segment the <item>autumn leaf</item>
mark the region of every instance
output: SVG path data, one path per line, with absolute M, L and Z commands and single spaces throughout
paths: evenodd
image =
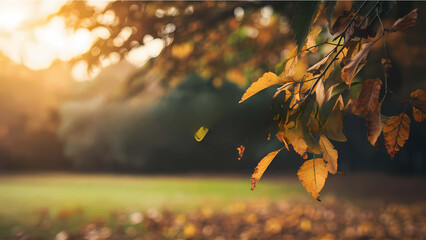
M 377 102 L 373 111 L 368 112 L 365 118 L 366 120 L 367 134 L 367 138 L 372 145 L 375 146 L 378 138 L 379 137 L 381 133 L 383 128 L 381 120 L 381 103 Z
M 414 106 L 413 107 L 413 117 L 415 121 L 421 122 L 426 118 L 426 114 L 421 110 L 419 110 L 419 108 L 421 109 L 423 108 L 424 110 L 424 106 L 426 101 L 426 91 L 422 89 L 418 89 L 410 93 L 411 102 Z
M 381 105 L 378 101 L 380 92 L 381 84 L 382 84 L 381 80 L 377 78 L 378 79 L 369 79 L 363 82 L 362 89 L 356 101 L 352 107 L 352 112 L 357 115 L 362 116 L 366 121 L 367 131 L 367 135 L 368 139 L 373 146 L 376 144 L 377 140 L 380 135 L 382 131 L 381 116 Z
M 271 152 L 260 161 L 256 167 L 251 177 L 251 190 L 253 190 L 256 186 L 258 182 L 262 176 L 266 169 L 275 157 L 282 149 L 281 147 L 281 149 Z
M 267 72 L 255 82 L 251 84 L 251 85 L 246 91 L 239 102 L 240 103 L 241 103 L 255 94 L 273 85 L 279 84 L 283 84 L 285 81 L 285 79 L 283 79 L 271 72 Z
M 311 52 L 315 53 L 317 51 L 317 47 L 313 47 L 317 44 L 315 40 L 319 34 L 322 30 L 322 28 L 318 26 L 314 26 L 307 37 L 305 45 L 303 47 L 302 51 L 299 55 L 298 52 L 298 48 L 297 46 L 292 49 L 285 57 L 282 61 L 275 66 L 275 71 L 277 75 L 282 76 L 290 76 L 294 75 L 296 65 L 298 61 L 297 55 L 298 56 L 302 57 L 308 53 L 306 50 L 310 49 L 309 50 L 309 52 Z
M 202 141 L 209 130 L 207 127 L 201 126 L 203 127 L 201 127 L 194 133 L 194 137 L 196 141 L 200 142 Z
M 324 186 L 326 178 L 327 178 L 328 174 L 324 160 L 320 158 L 315 158 L 317 159 L 313 159 L 305 161 L 298 171 L 297 174 L 302 184 L 309 193 L 316 199 L 320 202 L 320 197 L 319 193 Z
M 331 139 L 337 141 L 343 142 L 347 141 L 347 139 L 344 134 L 343 131 L 343 126 L 342 111 L 333 111 L 328 118 L 326 122 L 325 127 L 326 136 Z
M 350 20 L 354 15 L 354 13 L 353 12 L 345 11 L 343 15 L 338 17 L 330 30 L 330 34 L 333 35 L 337 34 L 338 33 L 340 34 L 345 28 L 349 22 Z
M 383 125 L 383 132 L 385 141 L 385 145 L 388 152 L 392 160 L 398 151 L 402 148 L 409 137 L 410 123 L 411 122 L 409 117 L 406 113 L 402 113 L 386 121 Z
M 237 148 L 238 154 L 238 158 L 236 159 L 240 160 L 242 159 L 245 149 L 246 148 L 242 145 L 241 145 Z
M 374 41 L 372 41 L 364 44 L 363 45 L 361 49 L 352 59 L 348 60 L 348 63 L 343 67 L 341 75 L 342 80 L 348 85 L 350 86 L 351 82 L 354 77 L 362 68 L 362 67 L 366 64 L 361 61 L 365 60 L 371 47 L 374 43 Z
M 277 139 L 285 144 L 286 149 L 289 151 L 289 149 L 287 141 L 285 138 L 285 135 L 283 131 L 279 131 L 276 135 Z
M 352 112 L 357 115 L 365 117 L 366 113 L 370 111 L 374 111 L 376 107 L 376 104 L 378 101 L 381 85 L 382 84 L 381 80 L 377 78 L 378 79 L 369 79 L 363 82 L 362 87 L 361 93 L 359 95 L 357 100 L 354 104 L 352 108 Z
M 337 165 L 338 153 L 337 151 L 327 137 L 323 135 L 321 135 L 319 143 L 322 151 L 323 153 L 323 159 L 327 162 L 326 164 L 326 168 L 330 173 L 335 174 L 337 173 L 337 169 L 338 163 Z
M 391 31 L 395 32 L 396 31 L 403 31 L 415 25 L 418 16 L 417 9 L 412 10 L 412 11 L 402 18 L 399 18 L 393 25 L 391 29 Z

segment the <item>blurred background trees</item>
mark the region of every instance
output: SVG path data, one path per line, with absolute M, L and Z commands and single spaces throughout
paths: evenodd
M 238 171 L 251 172 L 258 159 L 271 149 L 263 144 L 272 120 L 268 110 L 274 90 L 262 92 L 258 98 L 248 100 L 246 104 L 239 106 L 237 102 L 248 85 L 266 71 L 271 71 L 295 45 L 290 28 L 293 11 L 298 2 L 96 2 L 87 1 L 63 2 L 54 9 L 44 10 L 42 1 L 35 8 L 39 14 L 16 24 L 12 29 L 0 21 L 1 55 L 0 87 L 0 168 L 5 169 L 66 169 L 114 171 L 174 172 L 179 171 Z M 418 124 L 412 127 L 410 139 L 395 161 L 390 162 L 384 148 L 374 149 L 365 138 L 365 126 L 361 119 L 352 116 L 345 119 L 348 143 L 335 143 L 340 153 L 340 165 L 343 171 L 367 170 L 381 170 L 404 173 L 425 172 L 425 128 Z M 419 8 L 419 18 L 415 27 L 407 32 L 394 34 L 388 41 L 388 50 L 393 66 L 390 73 L 389 86 L 401 95 L 408 95 L 413 89 L 426 87 L 422 70 L 426 65 L 424 54 L 425 4 L 418 2 L 401 2 L 393 7 L 385 20 L 388 25 L 414 8 Z M 370 56 L 361 77 L 381 77 L 383 73 L 380 64 L 383 53 L 382 47 L 376 47 Z M 299 163 L 288 158 L 299 158 L 295 153 L 281 152 L 271 169 L 294 172 Z M 382 109 L 391 116 L 401 110 L 395 99 L 388 98 Z M 200 144 L 193 139 L 193 133 L 201 126 L 207 126 L 211 130 Z M 328 24 L 326 17 L 320 14 L 318 22 L 325 28 L 316 42 L 324 41 L 330 37 L 326 28 Z M 350 9 L 352 2 L 339 2 L 336 7 L 337 13 Z M 237 161 L 237 147 L 242 144 L 246 146 L 246 153 L 241 161 Z M 13 5 L 1 7 L 9 12 L 16 8 L 17 13 L 31 6 Z M 306 62 L 307 67 L 319 60 L 313 58 Z M 321 46 L 318 51 L 328 52 L 327 46 Z

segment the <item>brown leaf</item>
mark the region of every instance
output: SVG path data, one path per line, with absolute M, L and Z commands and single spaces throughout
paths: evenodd
M 246 148 L 242 145 L 241 145 L 237 148 L 238 154 L 238 160 L 241 160 L 243 156 L 245 149 Z
M 419 9 L 415 9 L 402 18 L 399 18 L 393 25 L 391 29 L 393 31 L 403 31 L 415 25 L 418 15 L 417 10 Z
M 409 137 L 410 123 L 411 122 L 409 117 L 406 113 L 402 113 L 386 121 L 383 125 L 383 132 L 385 141 L 385 145 L 388 152 L 392 160 L 398 151 L 402 148 Z
M 367 133 L 367 137 L 370 143 L 374 146 L 375 146 L 376 142 L 382 131 L 381 112 L 381 104 L 380 102 L 376 102 L 375 108 L 373 111 L 369 111 L 365 117 L 366 121 Z
M 410 101 L 413 105 L 413 118 L 416 120 L 414 121 L 422 122 L 426 117 L 426 91 L 422 89 L 418 89 L 410 93 Z
M 354 13 L 353 12 L 345 11 L 343 15 L 338 17 L 330 30 L 330 34 L 333 35 L 339 33 L 339 34 L 343 31 L 350 20 L 354 15 Z
M 282 149 L 281 147 L 281 149 L 271 152 L 260 161 L 256 167 L 251 177 L 251 190 L 253 190 L 256 186 L 258 182 L 262 176 L 266 169 L 275 157 Z
M 323 159 L 327 162 L 326 164 L 326 168 L 330 173 L 335 174 L 337 173 L 337 168 L 338 164 L 337 161 L 338 157 L 338 153 L 337 151 L 327 137 L 323 135 L 321 135 L 319 143 L 322 151 L 323 153 Z
M 382 84 L 381 80 L 377 78 L 378 79 L 369 79 L 363 82 L 362 84 L 362 88 L 361 93 L 360 93 L 358 98 L 354 104 L 352 108 L 352 112 L 357 115 L 364 117 L 365 117 L 368 112 L 373 111 L 377 108 L 376 107 L 378 100 L 380 92 L 381 84 Z
M 382 131 L 381 116 L 381 105 L 378 101 L 380 92 L 381 84 L 382 84 L 381 80 L 377 78 L 378 79 L 369 79 L 363 82 L 362 89 L 357 100 L 356 100 L 352 106 L 352 112 L 357 115 L 361 116 L 366 119 L 367 133 L 368 139 L 373 146 L 376 144 L 377 140 L 380 135 Z
M 286 83 L 286 79 L 278 77 L 278 76 L 271 72 L 267 72 L 255 82 L 251 84 L 251 85 L 246 91 L 239 102 L 240 103 L 241 103 L 255 94 L 273 85 Z
M 348 63 L 343 67 L 341 76 L 342 80 L 346 82 L 346 84 L 350 86 L 352 80 L 357 73 L 361 70 L 364 65 L 363 63 L 362 65 L 362 61 L 365 60 L 368 54 L 369 50 L 374 43 L 374 41 L 373 41 L 363 44 L 363 45 L 361 49 L 352 59 L 348 60 Z
M 302 184 L 309 193 L 316 199 L 320 202 L 320 197 L 319 193 L 324 186 L 326 178 L 327 178 L 328 174 L 324 160 L 320 158 L 315 158 L 317 159 L 313 159 L 305 161 L 298 171 L 297 174 Z

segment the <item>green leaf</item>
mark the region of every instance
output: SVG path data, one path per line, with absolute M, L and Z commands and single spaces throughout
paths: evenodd
M 330 28 L 331 22 L 332 14 L 336 5 L 337 1 L 325 1 L 325 6 L 324 6 L 326 10 L 326 15 L 329 26 Z
M 285 58 L 284 60 L 279 63 L 275 65 L 275 74 L 279 76 L 284 70 L 287 62 L 288 62 L 289 59 Z
M 298 3 L 294 12 L 292 20 L 291 27 L 294 37 L 298 46 L 298 54 L 305 43 L 307 37 L 312 27 L 313 22 L 316 16 L 320 2 L 318 1 L 303 1 Z

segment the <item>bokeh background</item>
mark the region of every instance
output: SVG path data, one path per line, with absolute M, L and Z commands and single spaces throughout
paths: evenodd
M 389 159 L 381 138 L 376 148 L 367 141 L 364 120 L 348 114 L 344 120 L 347 143 L 334 143 L 339 152 L 339 169 L 347 176 L 330 176 L 321 195 L 323 200 L 320 204 L 309 196 L 298 181 L 296 172 L 303 160 L 294 152 L 281 151 L 272 163 L 255 191 L 250 191 L 250 176 L 259 159 L 281 146 L 274 136 L 267 140 L 273 122 L 270 110 L 274 89 L 267 89 L 241 105 L 237 103 L 247 87 L 264 72 L 271 71 L 295 45 L 290 28 L 293 11 L 298 2 L 140 2 L 68 1 L 37 0 L 31 1 L 0 1 L 0 239 L 303 239 L 424 239 L 426 235 L 426 129 L 423 123 L 413 122 L 408 142 L 393 161 Z M 387 12 L 384 22 L 387 27 L 416 7 L 420 9 L 417 24 L 406 32 L 393 34 L 387 38 L 387 51 L 392 62 L 388 86 L 399 95 L 407 97 L 412 90 L 426 88 L 425 69 L 426 4 L 422 2 L 396 2 Z M 381 42 L 371 50 L 367 65 L 359 75 L 361 79 L 384 77 L 380 59 L 385 55 Z M 405 104 L 390 95 L 383 104 L 383 114 L 390 116 L 402 112 Z M 330 39 L 326 17 L 320 14 L 318 22 L 324 29 L 316 42 Z M 194 140 L 194 134 L 202 125 L 210 129 L 201 143 Z M 358 2 L 344 1 L 337 4 L 335 17 Z M 246 147 L 243 158 L 237 161 L 239 145 Z M 305 65 L 310 66 L 320 58 L 313 55 Z M 328 51 L 327 45 L 319 47 L 319 55 Z

